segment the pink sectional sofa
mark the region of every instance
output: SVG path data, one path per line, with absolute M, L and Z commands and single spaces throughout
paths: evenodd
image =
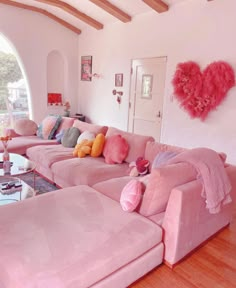
M 7 232 L 0 235 L 1 243 L 6 243 L 0 247 L 0 283 L 5 287 L 38 287 L 47 285 L 51 287 L 65 288 L 70 287 L 94 287 L 98 288 L 113 287 L 126 287 L 164 261 L 167 265 L 172 266 L 176 264 L 217 232 L 231 223 L 233 204 L 236 192 L 236 167 L 225 164 L 224 172 L 228 175 L 232 187 L 231 192 L 232 202 L 222 206 L 219 213 L 211 214 L 206 207 L 206 199 L 201 195 L 203 186 L 194 168 L 185 163 L 168 165 L 154 169 L 148 177 L 148 184 L 139 204 L 133 213 L 123 212 L 120 202 L 123 188 L 131 180 L 145 180 L 141 177 L 130 177 L 128 170 L 129 163 L 142 156 L 153 164 L 156 154 L 167 151 L 183 151 L 184 149 L 155 142 L 151 137 L 133 134 L 109 127 L 106 133 L 107 138 L 117 134 L 122 135 L 128 143 L 130 148 L 124 163 L 120 164 L 107 164 L 103 157 L 95 158 L 88 157 L 79 159 L 72 156 L 72 148 L 66 148 L 61 145 L 43 145 L 27 149 L 26 153 L 29 158 L 37 163 L 37 171 L 64 189 L 48 193 L 20 202 L 4 206 L 0 211 L 0 229 Z M 85 123 L 82 129 L 94 129 L 92 124 Z M 158 179 L 157 183 L 151 185 L 151 176 L 154 181 Z M 95 132 L 100 131 L 104 128 L 97 126 Z
M 29 136 L 27 132 L 26 134 L 28 135 L 21 135 L 16 133 L 14 129 L 9 129 L 9 128 L 4 132 L 8 135 L 12 137 L 12 140 L 8 142 L 8 151 L 11 153 L 16 153 L 21 155 L 25 155 L 28 148 L 40 145 L 56 145 L 57 143 L 56 139 L 49 140 L 47 139 L 43 139 L 39 137 L 33 133 Z M 55 134 L 59 133 L 63 130 L 73 126 L 75 119 L 73 118 L 66 117 L 62 117 L 62 121 L 61 121 L 60 125 L 56 131 Z M 0 152 L 1 154 L 4 150 L 2 145 L 0 142 Z M 25 131 L 28 132 L 30 131 Z

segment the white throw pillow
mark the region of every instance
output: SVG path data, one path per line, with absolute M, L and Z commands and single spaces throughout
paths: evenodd
M 79 144 L 84 140 L 94 140 L 95 138 L 95 134 L 89 131 L 83 131 L 85 132 L 81 133 L 77 140 L 77 144 Z

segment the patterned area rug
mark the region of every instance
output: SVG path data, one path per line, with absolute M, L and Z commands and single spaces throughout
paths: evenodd
M 36 194 L 41 194 L 47 192 L 54 191 L 59 189 L 54 185 L 50 183 L 40 176 L 41 175 L 35 174 L 35 190 L 37 191 Z M 22 180 L 28 184 L 28 185 L 32 187 L 34 186 L 33 182 L 34 180 L 34 176 L 32 171 L 31 173 L 25 174 L 20 176 L 21 180 Z

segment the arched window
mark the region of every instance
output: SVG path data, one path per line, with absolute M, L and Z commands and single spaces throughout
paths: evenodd
M 26 80 L 24 76 L 24 71 L 22 71 L 22 66 L 14 49 L 10 43 L 5 37 L 0 34 L 0 134 L 2 136 L 4 128 L 9 127 L 14 127 L 15 120 L 22 118 L 29 118 L 29 98 Z

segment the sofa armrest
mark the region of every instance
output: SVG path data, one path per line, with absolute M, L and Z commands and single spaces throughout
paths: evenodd
M 223 206 L 219 214 L 210 214 L 206 206 L 205 199 L 201 197 L 202 185 L 199 179 L 174 188 L 171 192 L 164 218 L 162 226 L 164 230 L 164 238 L 165 252 L 164 259 L 167 264 L 171 266 L 175 264 L 197 247 L 221 229 L 230 223 L 232 216 L 232 203 Z
M 4 134 L 11 137 L 12 138 L 22 136 L 18 134 L 17 134 L 13 128 L 5 128 L 4 130 Z

